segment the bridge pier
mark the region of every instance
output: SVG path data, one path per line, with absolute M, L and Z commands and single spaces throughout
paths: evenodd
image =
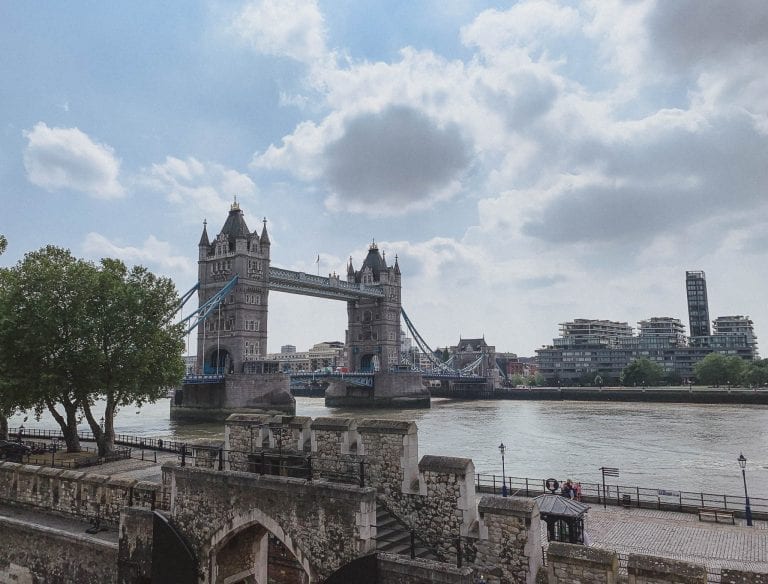
M 423 383 L 421 374 L 416 372 L 404 371 L 402 372 L 378 372 L 373 375 L 373 387 L 368 387 L 351 383 L 344 379 L 331 379 L 325 393 L 325 405 L 329 407 L 357 407 L 396 408 L 400 409 L 415 408 L 430 408 L 430 393 Z
M 295 398 L 291 395 L 289 377 L 282 373 L 265 373 L 257 374 L 230 374 L 223 376 L 206 376 L 192 382 L 192 377 L 176 391 L 171 403 L 170 414 L 171 419 L 183 419 L 213 421 L 222 421 L 234 413 L 267 413 L 295 415 Z

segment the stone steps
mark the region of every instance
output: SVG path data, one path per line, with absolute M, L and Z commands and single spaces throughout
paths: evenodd
M 377 551 L 395 554 L 410 556 L 411 551 L 411 533 L 408 527 L 402 523 L 393 515 L 382 506 L 378 504 L 377 509 Z M 423 559 L 438 560 L 437 556 L 430 550 L 424 546 L 417 537 L 415 545 L 415 557 Z

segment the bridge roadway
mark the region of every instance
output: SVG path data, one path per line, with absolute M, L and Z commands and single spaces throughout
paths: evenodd
M 718 572 L 720 568 L 727 567 L 768 572 L 768 521 L 755 520 L 752 528 L 744 526 L 744 519 L 737 519 L 736 526 L 699 521 L 695 514 L 632 508 L 628 509 L 610 506 L 605 510 L 594 504 L 587 514 L 586 528 L 595 547 L 612 550 L 622 554 L 637 553 L 663 556 L 704 565 L 712 572 Z M 112 477 L 160 482 L 162 462 L 176 460 L 178 455 L 170 453 L 158 453 L 157 463 L 152 460 L 143 461 L 135 459 L 121 460 L 103 464 L 88 471 Z M 82 534 L 87 524 L 76 520 L 66 520 L 43 513 L 0 506 L 0 517 L 10 517 L 36 524 Z M 116 533 L 107 531 L 94 536 L 106 541 L 116 541 Z
M 351 301 L 362 299 L 384 299 L 384 292 L 381 286 L 344 281 L 337 277 L 324 277 L 301 272 L 297 272 L 274 267 L 269 267 L 269 273 L 268 286 L 270 290 L 336 300 Z

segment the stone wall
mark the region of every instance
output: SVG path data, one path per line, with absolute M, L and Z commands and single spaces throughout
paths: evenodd
M 377 558 L 378 562 L 378 584 L 474 584 L 473 570 L 469 568 L 459 568 L 443 563 L 418 559 L 412 560 L 403 556 L 379 553 Z
M 749 572 L 732 569 L 722 569 L 721 574 L 721 584 L 768 584 L 768 573 L 761 573 Z
M 119 545 L 117 562 L 118 584 L 134 584 L 142 581 L 147 582 L 151 578 L 152 572 L 153 544 L 153 531 L 154 515 L 152 511 L 141 509 L 126 508 L 121 516 L 119 536 Z
M 105 522 L 115 524 L 119 523 L 121 509 L 127 505 L 142 508 L 153 508 L 158 503 L 160 488 L 158 484 L 128 479 L 111 478 L 107 476 L 66 470 L 5 462 L 0 464 L 0 497 L 9 503 L 23 505 L 88 519 L 98 518 Z
M 570 584 L 577 582 L 584 584 L 613 584 L 617 583 L 619 562 L 615 552 L 596 548 L 557 542 L 550 542 L 547 553 L 548 563 L 547 568 L 548 584 Z
M 707 584 L 707 572 L 703 566 L 681 561 L 645 555 L 630 555 L 628 562 L 628 584 Z
M 206 578 L 210 569 L 208 558 L 218 552 L 220 545 L 239 532 L 257 524 L 262 526 L 279 539 L 312 577 L 325 577 L 340 566 L 363 554 L 373 551 L 375 544 L 376 507 L 374 490 L 319 481 L 312 483 L 302 479 L 235 472 L 224 473 L 168 464 L 163 466 L 164 486 L 170 494 L 172 523 L 185 537 L 203 563 L 199 568 Z
M 468 534 L 470 527 L 477 517 L 477 510 L 475 497 L 474 466 L 471 459 L 425 455 L 420 461 L 418 467 L 420 474 L 420 495 L 413 495 L 407 498 L 412 507 L 411 514 L 413 525 L 419 534 L 434 545 L 439 554 L 446 558 L 457 558 L 457 540 Z
M 33 525 L 7 517 L 0 517 L 0 582 L 11 582 L 17 584 L 28 584 L 47 582 L 65 584 L 109 584 L 117 582 L 116 570 L 118 551 L 116 544 L 74 534 L 54 528 Z
M 520 497 L 503 497 L 484 495 L 478 505 L 479 516 L 475 563 L 480 566 L 493 566 L 500 582 L 518 584 L 534 584 L 538 572 L 543 562 L 541 547 L 541 526 L 538 508 L 533 500 Z M 562 580 L 558 582 L 575 582 L 578 580 Z

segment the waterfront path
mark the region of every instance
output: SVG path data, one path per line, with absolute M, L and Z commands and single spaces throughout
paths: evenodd
M 601 507 L 593 506 L 587 513 L 586 529 L 591 538 L 593 546 L 616 551 L 623 554 L 650 554 L 688 561 L 706 566 L 711 571 L 717 571 L 721 568 L 737 568 L 763 572 L 768 572 L 768 521 L 755 521 L 753 527 L 747 527 L 744 519 L 736 519 L 736 525 L 698 521 L 698 516 L 693 514 L 631 508 L 609 507 L 605 510 Z

